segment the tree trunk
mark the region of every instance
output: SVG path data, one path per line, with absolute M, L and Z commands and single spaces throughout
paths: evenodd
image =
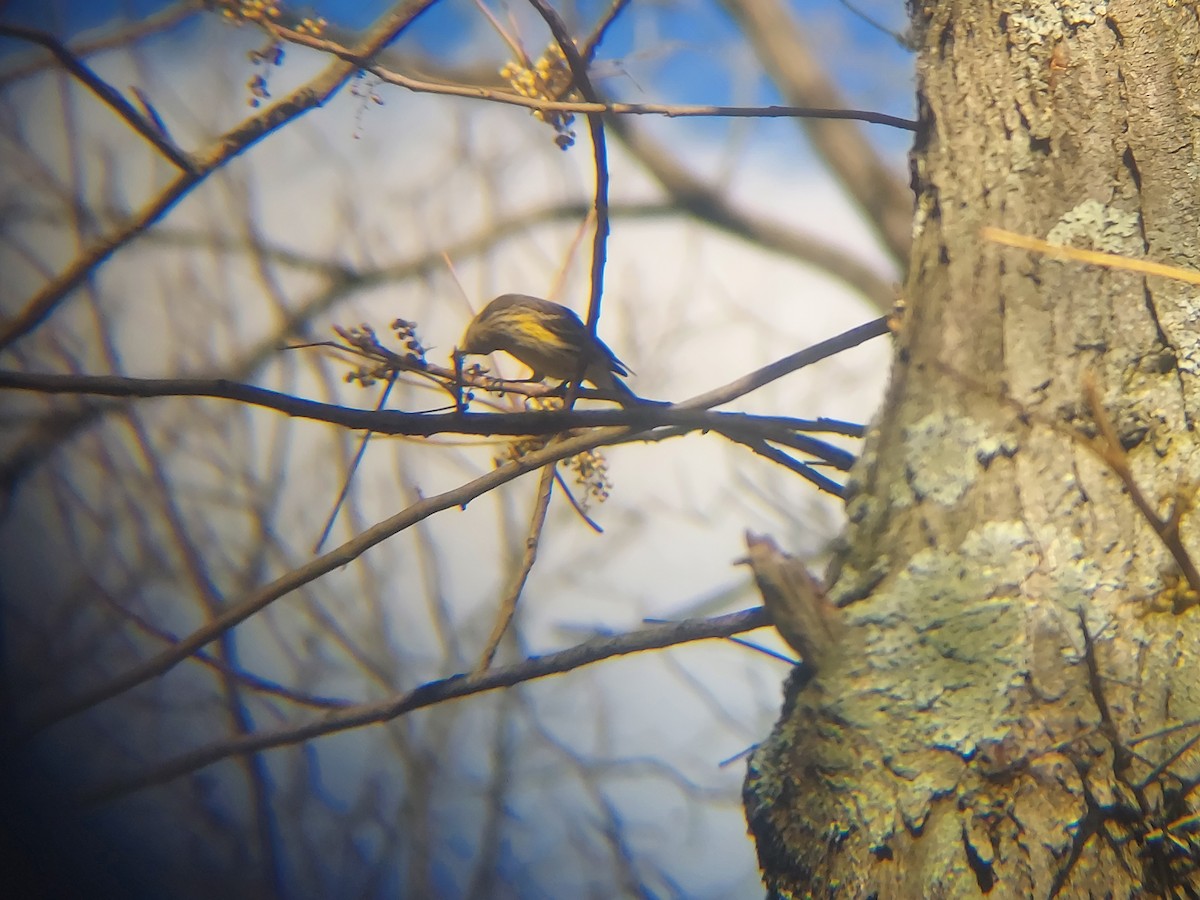
M 845 547 L 830 572 L 830 593 L 846 623 L 840 649 L 810 679 L 799 674 L 788 683 L 781 721 L 752 757 L 745 789 L 747 811 L 770 896 L 906 897 L 1197 896 L 1200 825 L 1185 818 L 1198 808 L 1200 689 L 1200 611 L 1183 570 L 1200 557 L 1200 512 L 1185 512 L 1200 483 L 1200 288 L 1181 282 L 1047 258 L 986 242 L 979 232 L 987 224 L 1080 247 L 1200 269 L 1200 15 L 1189 1 L 931 0 L 918 10 L 920 129 L 914 154 L 915 239 L 891 387 L 851 484 Z M 1181 504 L 1184 569 L 1150 520 Z M 1140 512 L 1133 499 L 1139 491 L 1154 509 Z M 1087 400 L 1092 379 L 1101 414 Z M 1127 460 L 1133 489 L 1118 476 Z

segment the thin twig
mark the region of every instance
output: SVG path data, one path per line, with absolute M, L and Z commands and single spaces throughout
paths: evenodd
M 463 506 L 501 485 L 546 465 L 612 441 L 627 433 L 627 428 L 601 428 L 553 444 L 506 463 L 464 485 L 419 501 L 357 535 L 340 546 L 284 574 L 245 597 L 226 606 L 222 612 L 176 644 L 108 681 L 35 717 L 24 730 L 23 739 L 28 738 L 57 722 L 91 708 L 169 670 L 196 651 L 285 595 L 353 561 L 371 548 L 418 522 L 442 510 Z
M 846 0 L 840 0 L 843 6 L 853 14 L 860 18 L 863 22 L 894 39 L 899 46 L 911 52 L 917 49 L 912 39 L 889 28 Z
M 102 51 L 128 46 L 146 37 L 168 30 L 178 24 L 202 13 L 205 0 L 182 0 L 139 19 L 118 25 L 113 28 L 72 40 L 72 51 L 78 58 L 85 58 Z M 52 60 L 36 50 L 26 54 L 12 54 L 16 59 L 5 59 L 5 65 L 0 66 L 0 88 L 40 72 L 55 65 Z
M 257 693 L 278 698 L 295 704 L 321 709 L 343 708 L 353 704 L 350 700 L 316 695 L 294 690 L 264 677 L 242 669 L 204 650 L 199 650 L 193 655 L 199 663 Z M 164 644 L 174 644 L 179 640 L 176 635 L 155 625 L 143 616 L 111 599 L 108 594 L 89 578 L 95 596 L 104 601 L 120 617 L 131 622 L 137 630 Z
M 156 784 L 161 784 L 231 757 L 304 742 L 328 734 L 390 721 L 413 710 L 574 670 L 610 658 L 707 639 L 722 638 L 770 625 L 766 611 L 761 607 L 705 619 L 690 619 L 618 635 L 593 638 L 566 650 L 525 659 L 519 663 L 426 683 L 410 692 L 373 703 L 352 706 L 307 723 L 221 741 L 183 755 L 155 769 L 138 773 L 132 778 L 105 785 L 81 799 L 83 806 L 96 806 Z
M 684 402 L 680 407 L 690 409 L 709 408 L 726 403 L 755 390 L 785 375 L 889 332 L 887 317 L 881 317 L 783 358 L 750 374 L 741 377 L 730 383 Z
M 163 132 L 156 125 L 155 121 L 138 111 L 122 94 L 102 79 L 64 44 L 51 34 L 38 30 L 15 25 L 0 23 L 0 37 L 10 37 L 39 45 L 49 51 L 67 71 L 87 87 L 103 102 L 178 168 L 185 172 L 193 172 L 195 167 L 194 161 Z
M 1112 269 L 1162 277 L 1187 283 L 1200 285 L 1200 271 L 1156 262 L 1149 260 L 1131 258 L 1112 253 L 1090 250 L 1055 244 L 1025 235 L 993 227 L 987 226 L 980 231 L 985 239 L 1003 245 L 1033 251 L 1049 259 L 1080 262 Z
M 1145 742 L 1165 737 L 1180 731 L 1200 728 L 1200 719 L 1193 719 L 1149 732 L 1128 740 L 1128 745 L 1132 747 Z
M 556 481 L 576 513 L 586 525 L 599 535 L 605 531 L 598 523 L 589 516 L 581 503 L 574 495 L 558 468 L 555 467 L 554 472 Z
M 500 643 L 512 622 L 518 602 L 536 559 L 555 480 L 556 464 L 550 464 L 544 468 L 540 479 L 531 522 L 525 540 L 525 549 L 517 570 L 502 600 L 495 623 L 476 668 L 476 673 L 484 671 L 491 666 Z
M 1148 774 L 1136 785 L 1140 790 L 1148 787 L 1160 779 L 1165 772 L 1166 774 L 1172 765 L 1189 752 L 1200 742 L 1200 734 L 1195 734 L 1152 768 Z M 1170 773 L 1182 782 L 1186 780 L 1182 776 Z
M 1088 444 L 1109 467 L 1125 487 L 1130 499 L 1146 522 L 1150 524 L 1184 576 L 1194 598 L 1188 606 L 1200 600 L 1200 573 L 1183 543 L 1178 522 L 1187 501 L 1182 495 L 1174 499 L 1171 511 L 1166 518 L 1160 517 L 1154 506 L 1143 493 L 1134 476 L 1128 459 L 1115 428 L 1103 407 L 1095 379 L 1089 374 L 1084 383 L 1084 392 L 1094 419 L 1100 432 L 1102 444 Z M 1183 612 L 1185 608 L 1176 603 L 1175 613 Z
M 213 142 L 206 150 L 191 156 L 192 165 L 131 219 L 114 231 L 97 239 L 56 278 L 31 297 L 17 315 L 0 324 L 0 350 L 5 348 L 43 323 L 71 291 L 77 288 L 114 253 L 148 229 L 194 188 L 215 171 L 256 143 L 306 112 L 325 103 L 354 73 L 358 66 L 340 60 L 289 96 L 242 123 Z M 359 55 L 368 58 L 390 43 L 437 0 L 408 0 L 386 15 L 357 48 Z
M 442 510 L 462 505 L 526 473 L 596 447 L 627 440 L 652 438 L 645 424 L 629 424 L 612 427 L 595 427 L 506 463 L 462 486 L 419 501 L 369 528 L 337 548 L 290 571 L 238 601 L 232 602 L 218 615 L 175 645 L 90 691 L 36 716 L 23 731 L 26 739 L 57 722 L 91 708 L 171 669 L 202 647 L 287 594 L 352 561 L 382 541 Z M 389 411 L 349 410 L 219 381 L 203 381 L 204 389 L 219 388 L 228 392 L 263 398 L 270 395 L 293 409 L 324 407 L 328 411 L 335 411 L 348 427 L 369 427 L 349 423 L 362 417 L 396 415 Z M 44 389 L 55 377 L 63 390 L 78 390 L 80 376 L 27 376 L 22 373 L 0 372 L 0 386 L 28 387 L 39 380 Z M 632 407 L 611 411 L 598 411 L 599 415 L 625 415 L 634 423 L 639 415 L 697 415 L 699 400 L 676 407 Z M 843 339 L 833 339 L 787 359 L 792 368 L 806 365 L 844 349 Z M 128 394 L 138 380 L 118 378 L 92 378 L 93 385 L 105 381 L 120 394 Z M 533 418 L 549 422 L 565 413 L 539 412 Z M 477 420 L 497 420 L 507 418 L 497 413 L 472 417 Z M 593 412 L 567 412 L 565 416 L 594 416 Z M 456 419 L 460 428 L 468 415 L 441 417 Z M 568 429 L 558 421 L 551 429 L 557 433 Z M 867 339 L 859 333 L 849 346 Z M 76 379 L 72 388 L 61 379 Z M 412 422 L 433 417 L 409 417 Z M 772 428 L 779 419 L 772 416 Z M 519 414 L 528 422 L 528 414 Z
M 320 553 L 333 528 L 337 516 L 349 492 L 353 477 L 362 461 L 371 437 L 374 432 L 368 431 L 363 435 L 343 481 L 342 486 L 317 540 L 313 547 L 313 554 Z M 375 411 L 381 411 L 396 383 L 396 376 L 394 372 L 387 380 L 379 401 L 375 407 Z
M 807 464 L 798 460 L 770 445 L 764 440 L 758 439 L 731 437 L 732 440 L 745 446 L 757 454 L 796 473 L 807 480 L 819 489 L 840 499 L 844 499 L 845 491 L 843 486 L 817 471 Z
M 517 37 L 509 34 L 486 4 L 480 0 L 475 0 L 475 6 L 488 21 L 492 27 L 501 37 L 513 55 L 525 68 L 529 68 L 532 63 Z
M 580 52 L 583 60 L 587 65 L 591 65 L 607 31 L 632 0 L 614 0 L 600 21 L 596 24 Z
M 660 116 L 668 118 L 788 118 L 862 121 L 914 132 L 919 123 L 908 118 L 867 110 L 778 105 L 756 106 L 728 106 L 708 104 L 640 104 L 617 102 L 551 100 L 517 94 L 506 90 L 481 86 L 420 80 L 369 62 L 337 42 L 274 26 L 271 32 L 284 40 L 332 55 L 357 65 L 382 81 L 415 92 L 459 97 L 516 106 L 538 111 L 582 114 L 599 113 L 623 116 Z
M 602 113 L 589 111 L 586 115 L 592 144 L 595 179 L 593 207 L 595 222 L 588 311 L 586 323 L 590 335 L 595 340 L 601 312 L 607 241 L 610 229 L 608 202 L 609 174 L 607 159 L 607 148 Z M 571 71 L 573 87 L 589 102 L 598 102 L 598 96 L 588 76 L 588 61 L 582 57 L 566 24 L 546 0 L 528 0 L 545 21 L 563 54 Z M 573 407 L 578 388 L 587 365 L 587 357 L 581 353 L 578 370 L 566 399 L 566 408 Z

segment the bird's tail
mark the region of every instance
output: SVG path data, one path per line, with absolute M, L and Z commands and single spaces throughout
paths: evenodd
M 594 365 L 585 376 L 585 380 L 590 382 L 598 389 L 609 395 L 606 399 L 612 399 L 624 406 L 655 402 L 645 400 L 637 396 L 620 376 L 606 366 Z

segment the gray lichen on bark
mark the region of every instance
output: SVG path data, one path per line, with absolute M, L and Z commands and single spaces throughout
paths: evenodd
M 984 225 L 1200 270 L 1200 14 L 1195 3 L 941 1 L 922 4 L 920 77 L 921 127 L 914 153 L 916 200 L 913 252 L 891 386 L 848 487 L 846 534 L 828 581 L 846 622 L 843 651 L 812 680 L 792 679 L 778 726 L 751 758 L 744 796 L 769 891 L 775 896 L 1135 896 L 1196 883 L 1197 846 L 1166 826 L 1200 806 L 1187 780 L 1200 775 L 1200 752 L 1185 745 L 1198 729 L 1181 728 L 1140 742 L 1137 737 L 1200 718 L 1200 629 L 1195 608 L 1175 616 L 1159 602 L 1178 576 L 1161 538 L 1130 502 L 1125 485 L 1089 445 L 1098 432 L 1081 385 L 1093 377 L 1139 488 L 1165 510 L 1174 499 L 1194 497 L 1200 464 L 1200 294 L 1194 285 L 1054 260 L 989 245 L 979 237 Z M 1186 543 L 1200 557 L 1200 521 L 1193 511 L 1181 521 Z

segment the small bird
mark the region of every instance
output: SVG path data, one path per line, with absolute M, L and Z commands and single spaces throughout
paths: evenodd
M 807 665 L 815 671 L 827 668 L 839 653 L 844 653 L 844 638 L 846 634 L 845 613 L 830 600 L 821 581 L 811 574 L 803 562 L 781 551 L 772 538 L 747 531 L 745 538 L 749 556 L 743 561 L 749 564 L 767 610 L 778 632 Z
M 457 349 L 458 354 L 485 355 L 502 349 L 533 370 L 531 380 L 537 381 L 547 376 L 564 381 L 575 379 L 583 367 L 583 379 L 623 404 L 639 402 L 637 397 L 617 376 L 625 377 L 631 372 L 600 339 L 591 335 L 584 324 L 573 311 L 557 303 L 521 294 L 506 294 L 493 299 L 470 323 Z

